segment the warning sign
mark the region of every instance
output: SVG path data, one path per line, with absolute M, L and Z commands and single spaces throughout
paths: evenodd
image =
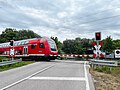
M 10 49 L 10 56 L 14 56 L 14 49 Z

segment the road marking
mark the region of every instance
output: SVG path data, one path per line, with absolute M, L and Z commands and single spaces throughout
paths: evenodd
M 83 77 L 80 78 L 76 77 L 32 77 L 28 79 L 35 80 L 60 80 L 73 81 L 85 81 L 85 78 Z
M 11 84 L 1 89 L 0 90 L 5 90 L 15 85 L 28 79 L 36 75 L 37 74 L 49 69 L 50 68 L 51 68 L 56 64 L 49 66 L 35 73 L 34 73 L 31 75 L 18 81 Z
M 86 86 L 86 90 L 90 90 L 88 78 L 87 73 L 86 62 L 85 60 L 84 67 L 85 74 Z

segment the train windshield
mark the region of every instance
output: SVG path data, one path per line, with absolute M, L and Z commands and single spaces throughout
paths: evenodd
M 51 43 L 50 41 L 49 45 L 50 44 L 51 51 L 56 51 L 56 47 L 55 43 Z
M 57 51 L 56 45 L 54 41 L 51 39 L 49 39 L 47 38 L 49 44 L 51 49 L 51 51 Z

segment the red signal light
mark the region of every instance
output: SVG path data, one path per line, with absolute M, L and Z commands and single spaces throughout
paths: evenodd
M 101 40 L 101 32 L 96 32 L 95 35 L 96 40 Z
M 96 33 L 96 36 L 100 36 L 100 34 L 98 33 Z

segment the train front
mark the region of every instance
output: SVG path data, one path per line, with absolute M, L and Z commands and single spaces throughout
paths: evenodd
M 53 60 L 57 58 L 58 54 L 58 50 L 55 42 L 53 42 L 55 41 L 49 38 L 47 38 L 49 46 L 49 55 L 51 60 Z

